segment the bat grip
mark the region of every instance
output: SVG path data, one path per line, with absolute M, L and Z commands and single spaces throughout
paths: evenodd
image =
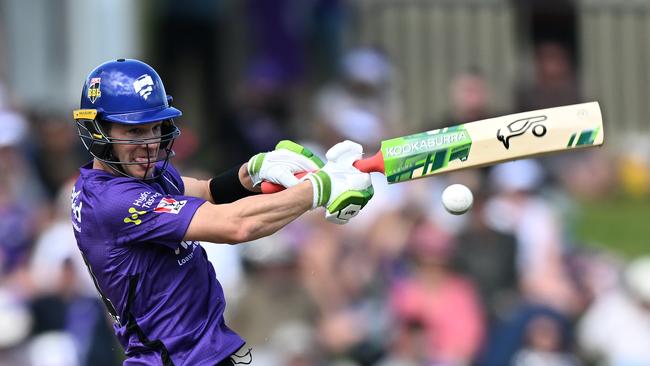
M 362 172 L 370 173 L 371 172 L 377 172 L 384 173 L 384 163 L 383 156 L 379 150 L 376 154 L 369 158 L 357 160 L 352 165 Z M 266 194 L 280 192 L 286 188 L 280 185 L 264 181 L 266 182 L 262 182 L 261 187 L 262 193 Z M 301 178 L 308 173 L 306 172 L 300 172 L 295 174 L 296 178 Z

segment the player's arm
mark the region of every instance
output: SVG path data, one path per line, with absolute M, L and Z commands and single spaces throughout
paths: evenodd
M 205 203 L 198 208 L 186 232 L 185 240 L 194 240 L 223 243 L 238 243 L 254 240 L 272 234 L 310 209 L 318 207 L 325 207 L 327 220 L 340 224 L 346 223 L 364 207 L 374 194 L 369 174 L 361 172 L 352 166 L 352 163 L 360 158 L 362 153 L 361 145 L 346 141 L 333 146 L 327 153 L 328 163 L 317 172 L 308 174 L 301 183 L 296 180 L 296 184 L 284 191 L 274 194 L 249 196 L 228 204 L 217 205 Z M 293 177 L 292 172 L 288 171 L 286 175 Z
M 303 182 L 297 185 L 277 194 L 269 195 L 257 195 L 243 198 L 232 203 L 215 205 L 208 202 L 204 203 L 196 212 L 183 239 L 233 244 L 250 241 L 272 234 L 292 221 L 311 208 L 313 200 L 312 195 L 313 190 L 309 182 Z
M 211 184 L 213 189 L 219 190 L 224 188 L 226 182 L 233 181 L 238 194 L 234 194 L 226 201 L 230 202 L 240 198 L 260 192 L 259 187 L 253 187 L 253 182 L 247 170 L 247 162 L 239 167 L 239 169 L 234 168 L 230 171 L 225 172 L 219 176 L 208 180 L 202 180 L 190 177 L 182 177 L 185 188 L 185 195 L 204 199 L 212 203 L 217 203 L 214 198 L 211 189 Z M 222 196 L 228 194 L 228 192 L 223 192 Z
M 232 168 L 209 180 L 200 180 L 188 177 L 182 177 L 185 187 L 185 195 L 201 198 L 213 203 L 230 203 L 242 198 L 259 193 L 261 193 L 261 181 L 267 181 L 286 187 L 297 185 L 298 180 L 293 173 L 315 171 L 324 166 L 322 161 L 308 149 L 294 142 L 285 139 L 277 144 L 275 150 L 257 154 L 246 163 L 240 166 Z

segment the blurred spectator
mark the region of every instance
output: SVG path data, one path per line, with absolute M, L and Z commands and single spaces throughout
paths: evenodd
M 331 73 L 339 57 L 348 9 L 346 0 L 313 0 L 299 3 L 288 0 L 247 0 L 247 19 L 249 27 L 252 59 L 274 64 L 278 68 L 284 82 L 290 85 L 302 81 L 309 72 L 316 72 L 326 75 Z
M 589 360 L 602 364 L 613 365 L 647 365 L 650 360 L 650 296 L 650 257 L 646 256 L 634 260 L 628 264 L 623 273 L 622 282 L 619 287 L 598 296 L 588 309 L 580 321 L 578 328 L 578 335 L 579 345 Z
M 568 154 L 553 155 L 541 160 L 546 163 L 546 167 L 553 176 L 553 182 L 562 188 L 567 200 L 596 200 L 601 199 L 615 192 L 619 186 L 619 178 L 624 178 L 625 171 L 632 173 L 637 177 L 642 177 L 646 173 L 637 165 L 627 165 L 625 161 L 620 162 L 611 154 L 603 150 L 591 150 L 573 151 Z M 638 146 L 631 142 L 630 146 Z
M 558 41 L 547 40 L 536 45 L 534 53 L 534 73 L 532 81 L 518 86 L 516 97 L 516 111 L 526 111 L 578 103 L 583 102 L 583 98 L 577 82 L 573 63 L 565 46 Z
M 321 358 L 316 347 L 313 325 L 305 321 L 287 321 L 277 328 L 268 338 L 265 344 L 255 348 L 254 364 L 269 366 L 313 366 L 322 365 Z
M 484 334 L 484 320 L 479 297 L 472 283 L 451 270 L 449 262 L 453 249 L 452 237 L 429 220 L 422 220 L 414 227 L 409 242 L 409 254 L 414 263 L 413 273 L 396 282 L 389 295 L 393 315 L 400 329 L 406 324 L 415 320 L 420 321 L 424 327 L 429 362 L 447 364 L 467 364 L 475 358 L 482 343 Z
M 30 256 L 29 271 L 34 290 L 37 294 L 54 293 L 58 290 L 58 286 L 64 279 L 67 262 L 74 267 L 75 276 L 71 278 L 74 282 L 69 285 L 74 287 L 76 291 L 86 296 L 96 297 L 97 293 L 90 276 L 86 275 L 87 270 L 83 259 L 77 247 L 72 227 L 70 223 L 70 212 L 72 185 L 73 181 L 69 180 L 59 189 L 55 203 L 53 220 L 45 226 L 36 239 L 35 244 Z
M 441 121 L 437 121 L 427 128 L 435 129 L 457 125 L 463 123 L 476 121 L 492 117 L 494 115 L 490 109 L 490 96 L 486 78 L 479 69 L 471 68 L 454 76 L 449 87 L 449 94 L 451 105 L 451 110 L 444 117 Z
M 534 48 L 532 77 L 522 77 L 523 82 L 515 87 L 515 112 L 521 112 L 585 102 L 576 73 L 576 66 L 565 43 L 551 39 L 546 39 L 536 44 Z M 601 193 L 606 187 L 609 170 L 608 168 L 588 169 L 589 165 L 583 162 L 587 161 L 592 163 L 601 162 L 596 153 L 588 150 L 572 152 L 572 154 L 556 154 L 538 158 L 538 162 L 543 165 L 548 174 L 547 179 L 560 182 L 570 180 L 577 183 L 581 178 L 588 177 L 589 184 L 582 185 L 583 196 L 594 196 Z M 566 175 L 567 167 L 571 173 Z
M 29 341 L 28 337 L 33 320 L 28 308 L 23 300 L 11 289 L 0 287 L 0 366 L 20 366 L 27 365 L 26 350 L 25 344 Z
M 396 94 L 392 67 L 386 56 L 377 50 L 369 48 L 357 48 L 350 51 L 343 56 L 341 74 L 339 78 L 321 88 L 317 93 L 315 101 L 316 122 L 314 136 L 323 146 L 330 146 L 336 141 L 348 139 L 361 143 L 364 147 L 364 151 L 373 151 L 377 149 L 381 140 L 390 135 L 390 131 L 395 129 L 400 120 L 401 114 L 399 100 Z
M 575 314 L 582 309 L 583 301 L 565 266 L 565 254 L 564 229 L 559 212 L 542 197 L 539 192 L 543 182 L 545 173 L 535 160 L 520 160 L 496 166 L 490 171 L 490 184 L 497 194 L 487 202 L 484 214 L 486 222 L 494 229 L 514 234 L 517 242 L 517 267 L 520 291 L 526 302 L 546 305 L 566 314 Z
M 36 116 L 34 123 L 35 134 L 37 138 L 36 145 L 32 154 L 34 162 L 49 199 L 54 200 L 60 188 L 67 181 L 78 174 L 78 167 L 91 158 L 81 144 L 79 139 L 75 133 L 75 129 L 70 128 L 70 122 L 63 117 L 49 112 Z
M 308 32 L 309 14 L 308 10 L 311 4 L 303 4 L 299 6 L 289 0 L 247 0 L 247 18 L 251 37 L 250 41 L 252 45 L 252 60 L 271 65 L 277 69 L 278 76 L 282 83 L 291 84 L 301 79 L 306 67 L 305 51 L 306 45 L 305 40 Z
M 377 366 L 417 366 L 427 364 L 429 357 L 427 353 L 428 344 L 426 328 L 421 319 L 413 319 L 409 320 L 405 319 L 396 324 L 391 333 L 391 342 L 388 348 L 387 353 L 377 364 Z
M 278 140 L 299 138 L 308 127 L 295 119 L 302 109 L 301 105 L 307 98 L 303 90 L 307 78 L 311 72 L 331 74 L 331 63 L 338 59 L 341 34 L 344 23 L 345 8 L 340 0 L 319 0 L 299 3 L 283 0 L 272 0 L 268 1 L 248 0 L 245 7 L 246 27 L 249 48 L 244 63 L 244 74 L 240 81 L 235 79 L 236 92 L 234 98 L 228 102 L 225 113 L 218 126 L 220 156 L 218 164 L 225 168 L 244 161 L 259 151 L 272 150 Z M 307 54 L 311 50 L 326 60 L 319 64 Z M 308 46 L 312 36 L 322 41 L 313 50 Z
M 49 350 L 57 347 L 46 347 L 46 344 L 39 344 L 42 335 L 50 334 L 54 332 L 72 340 L 75 360 L 81 365 L 113 366 L 117 363 L 118 355 L 115 351 L 115 347 L 106 347 L 106 345 L 116 345 L 115 340 L 109 325 L 106 311 L 103 305 L 96 296 L 88 296 L 79 292 L 77 286 L 80 277 L 87 273 L 78 273 L 70 258 L 61 263 L 60 276 L 50 291 L 39 294 L 31 300 L 30 307 L 34 320 L 32 331 L 33 347 L 41 346 Z M 64 354 L 68 348 L 58 348 L 56 353 L 50 356 L 55 359 L 67 359 L 71 355 Z
M 514 355 L 511 365 L 516 366 L 545 366 L 549 365 L 560 366 L 576 366 L 580 364 L 578 358 L 566 349 L 569 342 L 565 338 L 564 329 L 567 325 L 563 323 L 561 319 L 545 314 L 538 314 L 528 321 L 525 328 L 525 346 Z
M 382 212 L 376 220 L 371 220 L 370 226 L 360 230 L 346 226 L 333 226 L 323 222 L 318 215 L 307 215 L 301 223 L 300 249 L 301 281 L 319 307 L 319 316 L 316 322 L 317 344 L 328 364 L 354 364 L 367 365 L 374 364 L 381 356 L 389 341 L 390 327 L 387 305 L 385 298 L 391 278 L 401 271 L 398 263 L 403 251 L 405 238 L 409 225 L 409 212 L 402 212 L 396 209 Z
M 208 259 L 212 264 L 216 274 L 223 288 L 225 296 L 228 300 L 229 307 L 226 308 L 226 314 L 234 313 L 238 307 L 239 300 L 246 291 L 246 274 L 244 271 L 244 265 L 241 253 L 241 248 L 237 246 L 225 245 L 219 245 L 212 243 L 202 243 L 201 244 L 205 251 Z
M 461 273 L 467 276 L 475 283 L 483 302 L 487 320 L 490 327 L 499 318 L 508 314 L 519 301 L 518 278 L 516 266 L 517 248 L 515 237 L 511 233 L 501 232 L 494 229 L 487 225 L 484 214 L 485 202 L 486 197 L 479 191 L 475 191 L 475 200 L 471 211 L 466 214 L 470 216 L 467 227 L 458 234 L 456 247 L 453 258 L 454 267 Z
M 102 365 L 111 366 L 117 362 L 117 355 L 112 348 L 105 346 L 115 344 L 105 308 L 97 296 L 97 292 L 88 273 L 82 257 L 77 247 L 70 221 L 70 195 L 72 191 L 72 181 L 68 181 L 59 191 L 56 204 L 56 215 L 54 219 L 39 236 L 30 259 L 29 273 L 35 291 L 30 305 L 34 320 L 32 331 L 34 338 L 30 345 L 31 358 L 37 359 L 42 352 L 55 352 L 50 354 L 50 362 L 42 365 Z M 65 350 L 72 350 L 72 354 Z
M 47 212 L 44 192 L 42 185 L 28 159 L 24 150 L 29 131 L 27 122 L 20 112 L 5 109 L 0 109 L 0 172 L 0 274 L 5 275 L 20 270 L 25 264 L 35 236 L 43 223 Z
M 528 365 L 527 361 L 532 365 L 539 364 L 533 362 L 544 362 L 549 361 L 549 363 L 538 363 L 542 365 L 556 365 L 555 361 L 559 361 L 558 365 L 575 365 L 575 363 L 561 363 L 574 359 L 571 353 L 573 346 L 571 319 L 563 314 L 545 305 L 528 304 L 510 312 L 506 318 L 493 329 L 477 364 L 482 366 L 503 365 Z
M 346 359 L 362 365 L 373 364 L 380 357 L 387 342 L 386 333 L 390 328 L 388 311 L 385 296 L 388 286 L 386 277 L 389 273 L 379 272 L 379 257 L 380 253 L 376 253 L 362 242 L 347 241 L 338 255 L 337 261 L 333 268 L 335 277 L 345 301 L 344 306 L 322 313 L 318 323 L 320 340 L 322 345 L 331 358 L 339 360 Z
M 291 129 L 292 113 L 291 95 L 289 86 L 283 78 L 281 70 L 274 64 L 260 61 L 253 64 L 248 70 L 236 93 L 233 101 L 226 114 L 225 120 L 220 127 L 224 140 L 220 142 L 219 147 L 222 152 L 219 163 L 224 168 L 228 168 L 246 161 L 251 156 L 261 151 L 269 151 L 274 149 L 277 142 L 283 139 L 295 139 L 295 132 Z
M 313 324 L 318 309 L 300 283 L 300 279 L 297 275 L 297 266 L 296 257 L 286 233 L 281 232 L 248 244 L 241 250 L 246 270 L 246 279 L 237 307 L 228 323 L 238 329 L 249 345 L 254 348 L 255 359 L 259 353 L 263 359 L 275 360 L 275 365 L 287 365 L 281 361 L 289 354 L 282 354 L 281 350 L 295 352 L 296 357 L 307 351 L 306 347 L 300 347 L 299 343 L 308 339 L 292 340 L 295 344 L 281 344 L 289 340 L 282 336 L 283 332 L 309 332 L 309 323 Z M 290 324 L 296 326 L 289 329 Z
M 68 333 L 56 331 L 50 331 L 36 336 L 31 340 L 28 351 L 29 363 L 30 366 L 77 366 L 81 365 L 77 357 L 78 350 L 74 341 Z
M 166 82 L 166 92 L 175 95 L 186 116 L 183 120 L 183 132 L 193 130 L 202 132 L 198 141 L 202 154 L 198 154 L 203 164 L 211 164 L 216 155 L 212 149 L 212 138 L 216 135 L 217 125 L 223 118 L 226 94 L 225 84 L 222 79 L 223 53 L 225 49 L 222 37 L 225 0 L 191 0 L 180 2 L 172 0 L 155 1 L 149 10 L 154 16 L 153 28 L 148 32 L 150 43 L 159 73 Z

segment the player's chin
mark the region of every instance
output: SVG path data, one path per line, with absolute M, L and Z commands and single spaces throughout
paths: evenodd
M 128 169 L 131 176 L 143 179 L 151 177 L 153 175 L 154 167 L 154 163 L 144 163 L 140 164 L 134 164 L 129 166 Z

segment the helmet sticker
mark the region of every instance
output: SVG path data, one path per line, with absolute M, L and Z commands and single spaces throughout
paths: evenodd
M 151 76 L 147 74 L 144 74 L 136 79 L 133 83 L 133 87 L 138 94 L 146 100 L 152 92 L 153 90 L 154 83 Z
M 90 80 L 90 84 L 87 90 L 87 97 L 89 98 L 90 102 L 94 104 L 97 98 L 101 97 L 100 84 L 101 78 L 97 77 L 98 78 L 91 78 Z

